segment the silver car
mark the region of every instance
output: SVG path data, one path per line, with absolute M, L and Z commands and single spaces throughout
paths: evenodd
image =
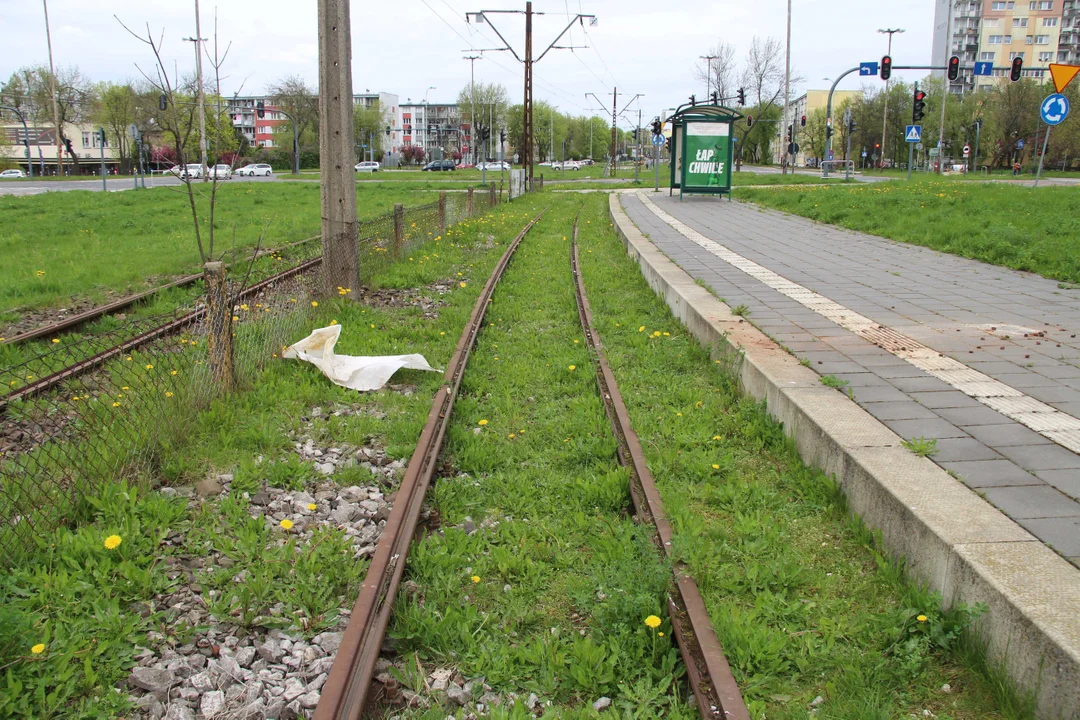
M 20 169 L 8 169 L 0 173 L 0 178 L 5 179 L 19 178 L 23 178 L 27 177 L 25 172 Z
M 272 175 L 272 168 L 269 164 L 261 163 L 256 164 L 250 164 L 240 168 L 235 171 L 236 176 L 249 176 L 253 177 L 258 176 L 264 176 L 268 177 Z

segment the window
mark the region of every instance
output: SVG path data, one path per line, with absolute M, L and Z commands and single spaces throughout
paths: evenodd
M 1033 36 L 1029 35 L 1025 37 L 1025 44 L 1029 45 L 1033 43 Z
M 1012 36 L 1011 34 L 1009 35 L 1005 35 L 1003 40 L 1004 44 L 1011 44 L 1012 42 Z
M 1040 0 L 1038 9 L 1041 11 L 1048 11 L 1053 9 L 1053 4 L 1052 0 Z
M 91 141 L 90 137 L 91 133 L 87 132 L 82 132 L 82 147 L 87 148 L 91 147 Z
M 1049 44 L 1049 35 L 1037 35 L 1035 38 L 1035 44 Z
M 1007 3 L 999 0 L 991 3 L 991 10 L 996 11 L 1002 11 L 1006 10 Z M 1012 5 L 1012 3 L 1008 3 L 1008 5 Z
M 1011 52 L 1009 57 L 1010 61 L 1014 60 L 1017 58 L 1023 60 L 1025 56 L 1025 52 Z
M 1038 57 L 1039 62 L 1049 62 L 1053 60 L 1053 52 L 1039 52 Z
M 1029 11 L 1033 11 L 1037 9 L 1037 2 L 1036 0 L 1032 0 L 1029 4 Z
M 992 62 L 995 60 L 996 54 L 995 52 L 980 52 L 980 61 L 987 61 Z
M 1012 25 L 1014 28 L 1019 27 L 1028 27 L 1028 20 L 1027 16 L 1022 18 L 1013 18 Z
M 1042 27 L 1056 27 L 1058 24 L 1058 17 L 1047 17 L 1042 19 Z
M 985 18 L 983 22 L 985 27 L 999 27 L 1001 19 L 999 18 Z
M 989 35 L 989 44 L 1002 44 L 1003 36 L 999 35 Z

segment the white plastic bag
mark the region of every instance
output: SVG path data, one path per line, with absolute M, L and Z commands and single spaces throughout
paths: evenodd
M 381 389 L 396 371 L 402 368 L 437 372 L 441 371 L 431 367 L 421 354 L 361 357 L 335 355 L 334 348 L 342 330 L 342 325 L 332 325 L 314 330 L 309 336 L 285 349 L 282 354 L 282 358 L 303 360 L 312 363 L 336 384 L 360 391 L 369 391 Z

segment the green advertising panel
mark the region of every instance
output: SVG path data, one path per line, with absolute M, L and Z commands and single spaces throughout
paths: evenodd
M 730 121 L 696 121 L 688 119 L 682 134 L 682 147 L 681 188 L 684 193 L 715 193 L 730 192 L 731 184 L 731 166 L 732 144 Z

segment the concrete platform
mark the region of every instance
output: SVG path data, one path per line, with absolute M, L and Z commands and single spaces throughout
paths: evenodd
M 1019 687 L 1035 694 L 1041 718 L 1080 718 L 1080 571 L 1046 544 L 1052 536 L 1056 547 L 1070 547 L 1075 497 L 1068 494 L 1073 452 L 1054 441 L 1057 426 L 1044 421 L 1073 417 L 1042 392 L 1047 402 L 1005 383 L 1018 373 L 1029 381 L 1024 388 L 1056 387 L 1038 382 L 1069 379 L 1073 365 L 1049 353 L 1039 361 L 1052 372 L 1033 372 L 1017 356 L 1047 350 L 1036 337 L 1008 339 L 982 328 L 987 297 L 967 298 L 954 288 L 956 318 L 949 318 L 919 291 L 921 277 L 974 271 L 953 257 L 822 226 L 742 204 L 708 198 L 670 199 L 645 192 L 610 196 L 612 220 L 650 284 L 702 343 L 737 366 L 745 393 L 761 398 L 795 441 L 805 461 L 839 480 L 852 510 L 880 532 L 892 556 L 904 559 L 912 576 L 942 594 L 947 603 L 986 603 L 991 610 L 978 622 L 992 658 L 1003 663 Z M 1004 305 L 1006 292 L 1018 295 L 1017 277 L 979 291 L 1001 293 L 994 307 L 1009 311 L 1009 323 L 1021 328 L 1046 319 L 1025 315 L 1022 303 Z M 905 437 L 933 437 L 939 445 L 938 462 L 917 456 L 900 444 Z M 1003 365 L 955 368 L 967 351 L 964 341 L 987 345 L 985 362 Z M 851 379 L 851 396 L 821 384 L 827 373 Z M 1057 298 L 1038 277 L 1030 290 L 1033 303 Z M 1061 313 L 1080 312 L 1080 298 L 1065 297 Z M 1002 278 L 1011 271 L 975 263 L 989 277 Z M 893 262 L 909 282 L 891 282 Z M 730 310 L 739 305 L 762 330 Z M 705 281 L 726 303 L 694 280 Z M 1010 518 L 989 501 L 1008 507 Z M 994 333 L 1006 322 L 993 318 Z M 945 339 L 955 347 L 933 346 Z

